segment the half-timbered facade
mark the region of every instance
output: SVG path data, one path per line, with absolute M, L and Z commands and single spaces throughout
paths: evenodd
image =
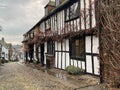
M 49 59 L 53 59 L 52 63 L 55 68 L 63 69 L 64 70 L 67 66 L 72 65 L 82 68 L 87 73 L 93 74 L 95 75 L 99 75 L 99 61 L 97 57 L 99 53 L 99 41 L 97 27 L 98 18 L 97 15 L 97 0 L 55 0 L 54 7 L 52 4 L 52 10 L 48 12 L 46 12 L 46 15 L 29 31 L 24 35 L 25 39 L 23 42 L 27 49 L 26 50 L 29 54 L 28 56 L 26 53 L 26 59 L 28 59 L 27 57 L 35 59 L 36 57 L 44 64 L 48 63 L 47 60 Z M 51 0 L 45 8 L 45 10 L 48 6 L 50 9 L 50 6 Z M 33 35 L 33 38 L 29 38 L 32 37 Z

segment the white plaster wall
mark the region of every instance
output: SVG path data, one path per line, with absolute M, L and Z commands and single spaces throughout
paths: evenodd
M 92 27 L 95 27 L 96 25 L 95 13 L 95 9 L 94 6 L 95 8 L 95 3 L 93 3 L 92 6 Z M 95 0 L 91 0 L 91 2 L 95 2 Z
M 57 27 L 59 26 L 57 26 L 58 24 L 58 23 L 56 19 L 57 19 L 55 15 L 54 16 L 55 20 L 54 21 L 54 30 L 57 31 Z
M 58 51 L 61 51 L 61 42 L 56 43 L 58 44 Z
M 70 60 L 69 53 L 66 53 L 66 67 L 69 66 Z
M 55 50 L 57 50 L 57 46 L 58 44 L 55 40 Z
M 99 54 L 99 50 L 98 49 L 99 45 L 99 41 L 98 37 L 93 36 L 93 53 L 95 53 Z
M 98 58 L 97 57 L 96 55 L 94 58 L 94 72 L 96 75 L 100 75 L 99 70 L 100 67 Z
M 66 39 L 66 51 L 69 51 L 69 41 L 70 40 Z
M 47 42 L 45 42 L 44 47 L 44 64 L 46 64 L 46 59 L 47 47 Z
M 81 0 L 81 13 L 80 11 L 81 15 L 81 29 L 85 29 L 84 22 L 84 11 L 83 13 L 84 7 L 84 0 Z
M 73 65 L 73 59 L 70 60 L 71 65 Z
M 58 57 L 58 52 L 55 52 L 55 66 L 57 69 Z
M 54 25 L 53 20 L 54 22 L 53 16 L 51 16 L 51 30 L 54 31 L 54 27 L 53 29 Z
M 62 17 L 61 21 L 62 19 L 62 26 L 64 29 L 65 23 L 65 19 L 64 10 L 62 10 L 62 15 L 63 13 Z
M 70 56 L 69 58 L 69 53 L 67 52 L 68 53 L 62 52 L 63 53 L 59 52 L 55 52 L 55 65 L 56 69 L 57 67 L 61 69 L 61 66 L 63 70 L 64 69 L 69 65 Z M 67 39 L 63 40 L 62 45 L 62 50 L 61 47 L 61 42 L 55 42 L 55 49 L 56 51 L 69 51 L 69 40 L 68 39 L 66 40 Z M 58 46 L 58 50 L 57 49 L 57 44 Z M 65 64 L 66 62 L 66 66 L 65 68 Z M 61 57 L 62 54 L 62 59 Z M 58 67 L 57 65 L 58 63 Z M 62 63 L 62 67 L 61 65 Z M 67 46 L 65 46 L 65 45 L 66 45 Z M 66 47 L 66 50 L 65 48 Z
M 82 63 L 83 62 L 79 61 L 78 62 L 78 67 L 81 68 L 82 66 L 81 62 Z
M 81 13 L 80 11 L 81 15 L 81 27 L 84 31 L 85 27 L 84 21 L 85 23 L 84 17 L 87 17 L 86 18 L 86 29 L 89 29 L 90 28 L 90 24 L 89 13 L 89 9 L 90 3 L 89 5 L 89 0 L 85 0 L 86 6 L 85 4 L 86 10 L 86 15 L 84 16 L 84 0 L 81 0 Z M 92 27 L 95 27 L 96 26 L 95 13 L 94 3 L 92 3 Z M 91 2 L 95 2 L 95 0 L 91 0 Z
M 85 69 L 85 62 L 81 61 L 82 65 L 82 69 L 86 70 Z
M 36 58 L 36 46 L 34 44 L 34 60 L 38 60 Z
M 64 39 L 62 43 L 62 50 L 65 51 L 67 51 L 65 49 L 66 45 L 64 44 L 66 44 L 66 40 Z
M 57 14 L 57 22 L 58 34 L 60 34 L 60 33 L 61 29 L 60 31 L 61 23 L 61 13 L 59 11 Z
M 77 20 L 77 30 L 75 31 L 79 31 L 80 30 L 80 26 L 79 23 L 80 25 L 80 20 L 78 18 Z
M 65 69 L 65 53 L 62 53 L 62 69 Z
M 77 60 L 74 60 L 74 66 L 78 67 L 77 66 Z
M 58 61 L 59 59 L 58 64 L 58 68 L 61 68 L 61 52 L 57 53 L 59 54 L 59 58 Z
M 92 61 L 91 57 L 92 56 L 86 55 L 86 72 L 91 73 L 92 73 Z
M 85 41 L 86 45 L 85 48 L 86 46 L 86 51 L 87 53 L 91 53 L 91 36 L 86 36 Z
M 61 33 L 63 23 L 62 18 L 63 20 L 62 15 L 62 10 L 60 13 L 60 34 L 62 34 L 62 31 Z
M 8 49 L 3 46 L 2 47 L 2 52 L 6 53 L 5 54 L 5 60 L 8 60 Z M 6 57 L 6 55 L 7 55 L 7 56 Z M 3 56 L 2 55 L 2 57 L 3 57 Z
M 40 31 L 45 32 L 45 26 L 44 22 L 40 24 Z

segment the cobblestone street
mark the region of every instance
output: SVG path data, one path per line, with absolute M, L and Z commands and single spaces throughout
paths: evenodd
M 1 66 L 0 67 L 0 90 L 97 90 L 95 89 L 99 90 L 103 90 L 104 89 L 99 89 L 95 87 L 87 87 L 90 85 L 95 85 L 96 82 L 94 78 L 90 80 L 88 79 L 85 80 L 83 79 L 87 77 L 85 75 L 81 78 L 80 82 L 76 82 L 75 80 L 75 82 L 72 80 L 64 80 L 48 74 L 47 71 L 44 72 L 40 70 L 34 69 L 36 68 L 29 67 L 24 64 L 22 64 L 18 62 L 9 62 L 11 63 L 7 63 Z
M 3 65 L 2 67 L 1 65 L 0 76 L 0 90 L 72 90 L 77 86 L 73 85 L 67 85 L 67 83 L 65 84 L 62 82 L 61 84 L 61 80 L 57 79 L 56 78 L 52 76 L 47 74 L 47 72 L 45 72 L 45 73 L 39 70 L 33 69 L 22 64 L 14 62 L 10 63 L 8 63 Z

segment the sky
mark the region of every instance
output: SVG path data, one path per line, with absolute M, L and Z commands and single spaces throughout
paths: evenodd
M 44 15 L 44 6 L 50 1 L 48 0 L 0 0 L 0 29 L 2 29 L 2 31 L 0 31 L 0 40 L 3 36 L 4 37 L 6 42 L 8 43 L 12 43 L 14 45 L 21 44 L 21 43 L 23 39 L 23 34 L 30 30 Z

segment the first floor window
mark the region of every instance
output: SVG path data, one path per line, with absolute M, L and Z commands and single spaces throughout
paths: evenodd
M 75 38 L 70 40 L 70 54 L 71 58 L 80 59 L 84 59 L 85 46 L 84 41 L 84 37 L 79 37 L 81 38 Z
M 65 9 L 65 21 L 67 21 L 78 18 L 79 16 L 79 4 L 80 3 L 76 2 L 74 3 L 69 7 Z

